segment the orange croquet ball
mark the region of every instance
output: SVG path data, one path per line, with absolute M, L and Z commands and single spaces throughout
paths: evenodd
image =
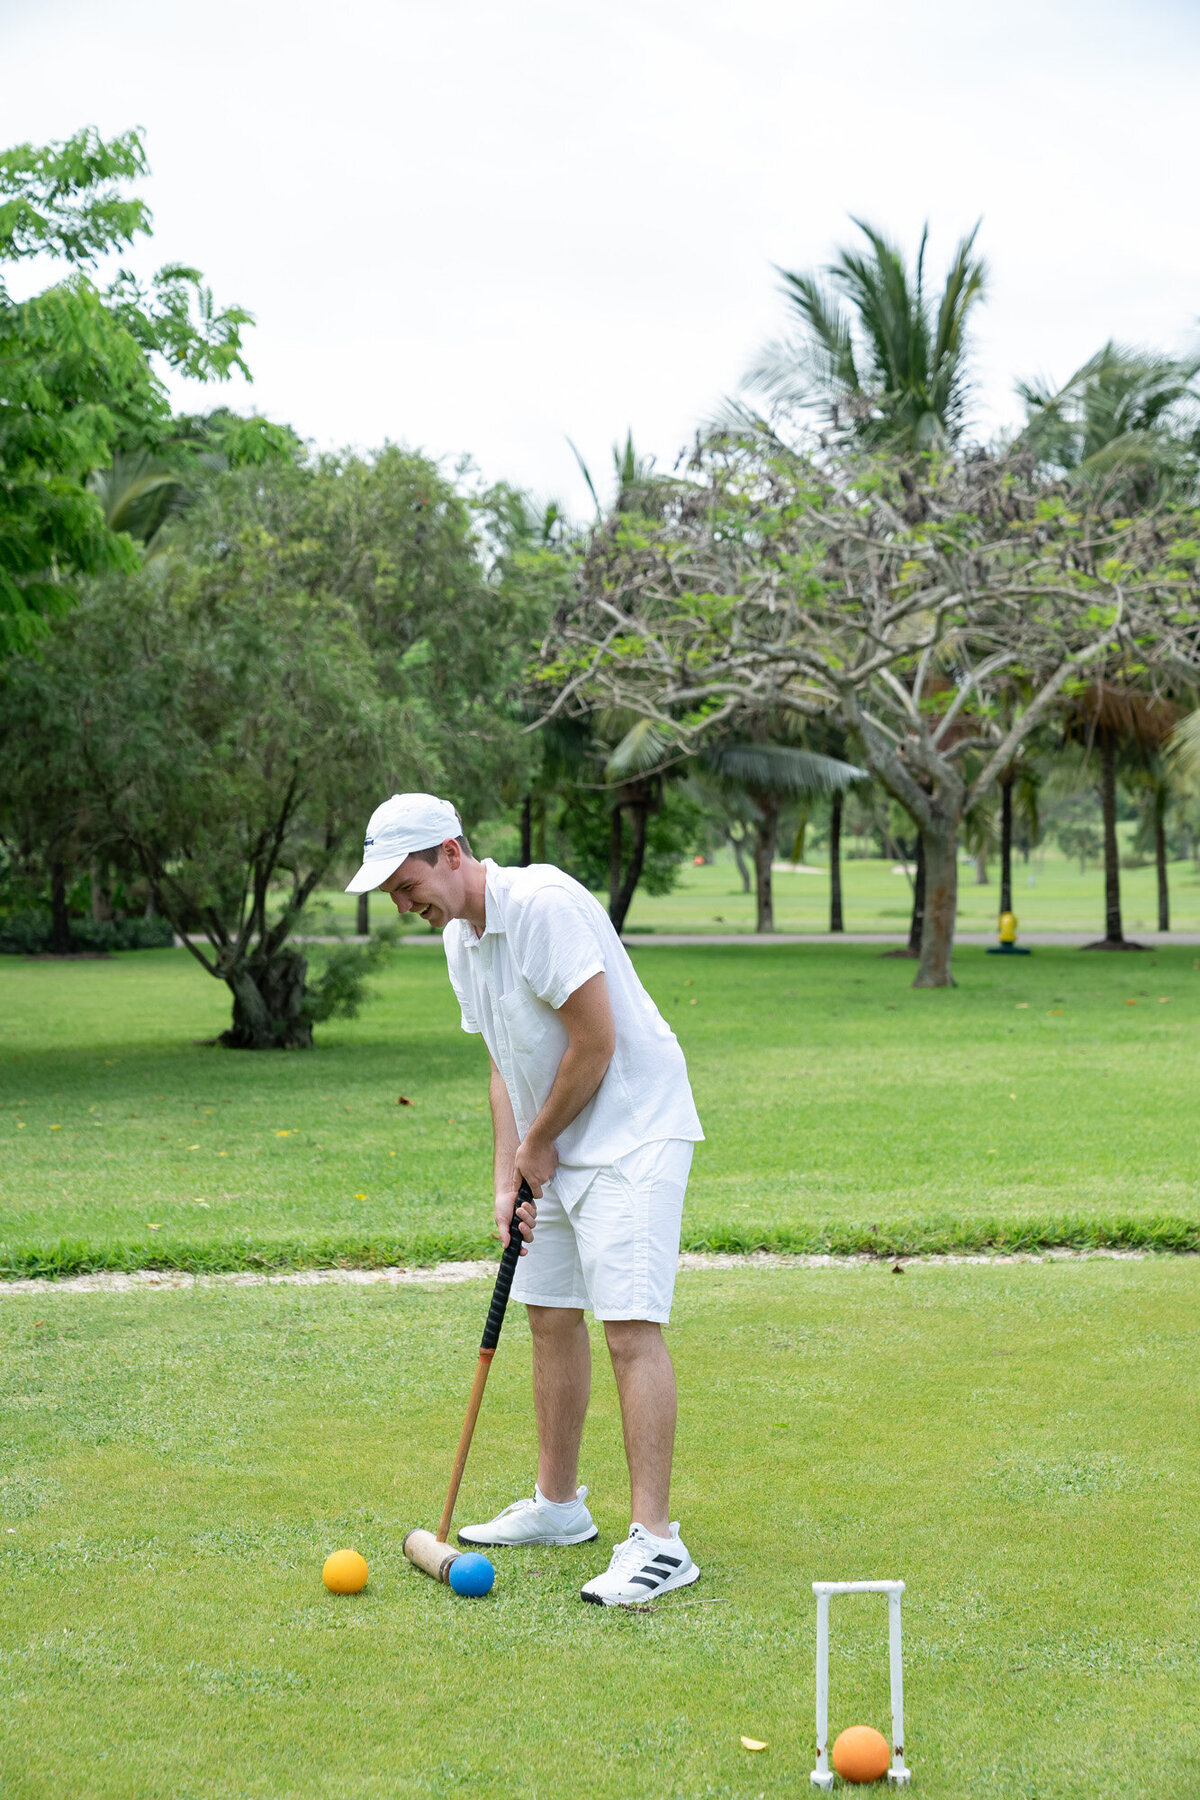
M 339 1594 L 355 1594 L 363 1588 L 368 1578 L 368 1565 L 362 1555 L 353 1549 L 341 1549 L 330 1554 L 325 1561 L 322 1572 L 324 1583 L 331 1592 Z
M 837 1738 L 832 1748 L 832 1760 L 835 1771 L 846 1780 L 857 1783 L 876 1781 L 886 1773 L 890 1760 L 889 1746 L 882 1734 L 873 1728 L 860 1725 L 845 1729 Z

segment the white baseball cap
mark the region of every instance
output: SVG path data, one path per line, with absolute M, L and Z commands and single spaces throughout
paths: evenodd
M 449 838 L 463 836 L 463 827 L 457 811 L 450 803 L 427 793 L 395 794 L 378 807 L 370 818 L 365 835 L 363 864 L 346 888 L 345 892 L 359 894 L 376 889 L 394 872 L 411 852 L 439 846 Z

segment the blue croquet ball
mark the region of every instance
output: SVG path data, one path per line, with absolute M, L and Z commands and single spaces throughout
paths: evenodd
M 467 1553 L 457 1557 L 451 1565 L 449 1572 L 449 1584 L 455 1593 L 465 1596 L 478 1597 L 489 1593 L 495 1581 L 495 1569 L 487 1557 L 474 1553 Z

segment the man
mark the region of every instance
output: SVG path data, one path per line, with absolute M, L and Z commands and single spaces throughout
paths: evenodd
M 363 864 L 347 892 L 381 891 L 440 930 L 465 1031 L 481 1033 L 491 1060 L 495 1218 L 502 1245 L 515 1227 L 525 1240 L 511 1295 L 526 1304 L 531 1328 L 539 1458 L 533 1498 L 518 1500 L 489 1522 L 460 1530 L 459 1541 L 476 1546 L 579 1544 L 599 1535 L 576 1477 L 590 1384 L 590 1345 L 583 1309 L 602 1320 L 618 1386 L 631 1488 L 631 1527 L 605 1571 L 582 1587 L 582 1599 L 600 1604 L 640 1603 L 697 1580 L 698 1570 L 669 1515 L 669 1488 L 676 1416 L 676 1379 L 660 1328 L 669 1318 L 678 1254 L 682 1206 L 694 1143 L 703 1138 L 679 1044 L 641 984 L 604 910 L 581 884 L 549 865 L 510 869 L 474 859 L 454 807 L 431 794 L 396 794 L 375 811 L 367 828 Z M 522 1177 L 536 1199 L 515 1210 Z

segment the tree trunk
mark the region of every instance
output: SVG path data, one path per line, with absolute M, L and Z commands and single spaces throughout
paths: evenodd
M 312 1024 L 303 1005 L 307 970 L 306 958 L 296 949 L 284 949 L 268 959 L 251 959 L 224 976 L 234 996 L 232 1025 L 218 1040 L 224 1047 L 242 1049 L 296 1049 L 313 1047 Z
M 756 887 L 756 931 L 761 934 L 774 933 L 772 866 L 776 852 L 779 808 L 779 798 L 760 790 L 751 790 L 751 796 L 760 815 L 755 823 L 754 856 Z
M 1101 787 L 1103 826 L 1105 887 L 1105 941 L 1117 943 L 1123 942 L 1120 887 L 1120 875 L 1116 809 L 1116 748 L 1114 735 L 1106 730 L 1101 737 Z
M 356 928 L 357 934 L 362 937 L 368 936 L 370 931 L 369 918 L 369 893 L 363 893 L 357 896 Z
M 908 953 L 914 956 L 920 956 L 923 938 L 926 891 L 926 854 L 923 834 L 918 831 L 916 848 L 912 906 L 908 947 Z
M 56 955 L 70 955 L 72 948 L 72 943 L 67 908 L 67 893 L 66 870 L 61 860 L 55 860 L 50 864 L 52 925 L 51 934 L 51 952 Z
M 519 862 L 522 867 L 528 867 L 532 861 L 532 795 L 527 793 L 522 801 L 520 835 L 520 851 Z
M 989 878 L 986 851 L 980 851 L 975 858 L 975 885 L 989 885 Z
M 610 918 L 618 934 L 623 930 L 626 917 L 641 875 L 645 858 L 647 822 L 651 803 L 649 798 L 639 798 L 626 802 L 631 816 L 632 844 L 630 858 L 614 900 L 610 902 Z M 619 824 L 615 840 L 619 843 Z
M 544 797 L 539 796 L 533 811 L 533 823 L 532 842 L 533 860 L 538 863 L 546 863 L 546 805 Z
M 1012 912 L 1012 866 L 1013 808 L 1012 801 L 1013 778 L 1010 772 L 1006 777 L 1001 777 L 1001 834 L 1000 857 L 1000 914 Z
M 908 941 L 904 947 L 882 953 L 885 958 L 909 959 L 920 958 L 924 924 L 926 884 L 926 865 L 924 840 L 918 829 L 914 860 L 915 864 L 912 889 L 912 906 Z M 907 862 L 907 854 L 901 842 L 900 853 Z
M 609 898 L 609 915 L 615 925 L 622 882 L 623 845 L 622 808 L 620 803 L 614 803 L 610 821 Z
M 843 801 L 841 794 L 833 794 L 831 801 L 829 850 L 830 856 L 830 934 L 844 932 L 842 898 L 841 865 L 841 853 L 840 849 Z
M 742 883 L 743 893 L 750 894 L 752 881 L 750 868 L 745 859 L 742 840 L 731 836 L 729 840 L 734 858 Z
M 1170 931 L 1169 893 L 1165 820 L 1167 793 L 1165 784 L 1159 783 L 1154 795 L 1154 825 L 1158 907 L 1158 931 L 1165 933 Z
M 107 865 L 105 861 L 98 859 L 91 864 L 90 873 L 91 899 L 91 916 L 94 922 L 111 922 L 113 915 L 112 901 L 107 882 Z
M 937 818 L 933 828 L 921 834 L 924 848 L 923 917 L 919 967 L 913 983 L 914 988 L 936 988 L 954 986 L 951 965 L 957 905 L 957 820 L 944 817 Z
M 1101 759 L 1101 794 L 1103 821 L 1105 890 L 1105 937 L 1083 947 L 1089 949 L 1122 950 L 1137 950 L 1143 947 L 1124 938 L 1122 926 L 1119 859 L 1116 812 L 1116 734 L 1106 729 L 1099 734 Z

